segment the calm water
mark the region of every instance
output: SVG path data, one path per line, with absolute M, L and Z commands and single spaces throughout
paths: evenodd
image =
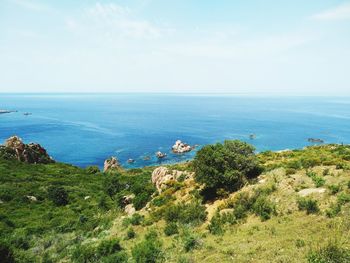
M 327 143 L 350 143 L 350 98 L 277 98 L 233 96 L 177 95 L 114 94 L 72 95 L 26 95 L 0 94 L 0 109 L 13 109 L 19 112 L 7 114 L 0 114 L 0 140 L 2 141 L 13 135 L 18 135 L 27 142 L 40 142 L 56 160 L 73 164 L 83 167 L 93 164 L 101 166 L 107 157 L 116 156 L 125 167 L 138 167 L 159 164 L 154 152 L 159 150 L 169 155 L 162 163 L 182 161 L 193 157 L 194 152 L 183 155 L 175 155 L 170 152 L 171 147 L 177 139 L 193 144 L 202 145 L 222 141 L 226 139 L 240 139 L 254 144 L 258 151 L 300 148 L 309 145 L 307 137 L 321 138 Z M 131 165 L 126 162 L 130 157 L 137 161 Z M 256 134 L 256 140 L 249 140 L 249 134 Z M 143 161 L 144 156 L 151 156 L 151 160 Z M 23 112 L 32 112 L 31 116 L 24 116 Z

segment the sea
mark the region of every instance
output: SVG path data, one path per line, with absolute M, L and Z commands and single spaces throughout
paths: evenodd
M 257 152 L 304 148 L 315 143 L 308 142 L 308 138 L 322 139 L 326 143 L 339 143 L 350 144 L 350 98 L 344 97 L 251 96 L 247 95 L 222 94 L 105 94 L 0 94 L 0 109 L 16 111 L 0 115 L 0 142 L 15 134 L 27 142 L 39 142 L 55 160 L 83 167 L 94 165 L 102 167 L 105 159 L 115 155 L 124 168 L 136 168 L 155 165 L 183 162 L 194 158 L 196 151 L 204 145 L 238 139 L 254 145 Z M 181 155 L 172 153 L 171 148 L 177 139 L 192 145 L 198 145 L 195 150 Z M 166 153 L 167 157 L 159 160 L 154 154 L 158 151 Z M 128 163 L 128 159 L 133 159 L 134 163 Z

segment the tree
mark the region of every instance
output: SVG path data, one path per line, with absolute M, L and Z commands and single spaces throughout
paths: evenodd
M 216 193 L 218 189 L 224 189 L 228 191 L 235 191 L 241 188 L 247 180 L 258 176 L 261 172 L 261 168 L 258 159 L 254 153 L 255 148 L 247 143 L 236 140 L 232 141 L 225 141 L 224 144 L 218 143 L 214 145 L 209 145 L 205 146 L 200 150 L 196 154 L 193 165 L 196 174 L 195 179 L 197 182 L 205 185 L 205 192 L 212 192 Z

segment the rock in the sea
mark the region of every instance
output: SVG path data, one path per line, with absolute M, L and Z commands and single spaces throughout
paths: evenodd
M 187 143 L 183 143 L 181 140 L 177 140 L 173 146 L 172 147 L 172 151 L 175 153 L 183 153 L 191 151 L 193 148 L 189 145 Z
M 135 161 L 135 160 L 130 158 L 130 159 L 127 160 L 128 163 L 134 163 Z
M 48 155 L 46 150 L 39 144 L 34 143 L 24 144 L 20 138 L 16 136 L 13 136 L 6 140 L 4 144 L 0 149 L 0 155 L 6 158 L 16 158 L 20 161 L 31 163 L 51 163 L 55 161 Z
M 104 165 L 104 169 L 103 171 L 105 172 L 115 170 L 120 170 L 121 168 L 120 164 L 117 158 L 116 157 L 112 157 L 110 158 L 105 160 Z
M 156 153 L 157 158 L 160 159 L 164 158 L 168 155 L 165 153 L 163 153 L 159 151 Z
M 167 185 L 170 181 L 177 180 L 180 176 L 185 175 L 185 179 L 189 179 L 193 175 L 185 171 L 170 170 L 167 168 L 162 166 L 157 168 L 152 172 L 152 182 L 156 187 L 159 193 L 166 189 L 168 185 Z

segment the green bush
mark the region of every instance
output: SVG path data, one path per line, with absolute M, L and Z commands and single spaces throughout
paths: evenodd
M 187 229 L 185 229 L 183 234 L 182 237 L 183 247 L 185 252 L 189 252 L 190 251 L 200 247 L 201 245 L 201 239 L 196 235 L 191 232 Z
M 325 179 L 323 177 L 319 176 L 316 176 L 311 179 L 314 181 L 315 185 L 317 188 L 323 186 L 325 183 Z
M 12 250 L 9 245 L 1 241 L 0 242 L 0 256 L 1 262 L 6 263 L 14 263 L 15 261 L 15 259 Z
M 134 199 L 133 198 L 132 202 L 136 210 L 139 210 L 143 208 L 147 203 L 150 199 L 150 195 L 148 193 L 144 192 L 143 193 L 136 195 Z
M 132 254 L 133 258 L 136 263 L 153 263 L 157 262 L 162 259 L 162 253 L 161 248 L 162 244 L 158 238 L 156 232 L 152 231 L 145 236 L 144 240 L 137 244 L 132 248 Z
M 118 174 L 109 174 L 109 175 L 105 177 L 105 179 L 103 183 L 104 191 L 113 199 L 114 196 L 123 189 L 123 185 L 120 182 L 120 178 L 119 180 L 120 175 Z
M 339 192 L 341 189 L 340 185 L 339 185 L 331 184 L 333 185 L 329 185 L 328 188 L 330 190 L 331 194 L 335 194 Z
M 122 248 L 118 239 L 111 239 L 107 240 L 103 240 L 99 245 L 97 248 L 97 253 L 98 257 L 102 257 L 107 256 L 113 254 L 122 250 Z
M 291 175 L 296 173 L 298 171 L 296 169 L 292 168 L 286 168 L 286 175 Z
M 126 226 L 130 225 L 130 224 L 135 226 L 136 225 L 141 225 L 142 221 L 143 223 L 144 218 L 145 217 L 137 213 L 134 213 L 131 217 L 125 218 L 123 221 L 123 225 Z
M 219 212 L 217 212 L 212 218 L 210 221 L 210 225 L 209 223 L 208 228 L 209 232 L 215 235 L 222 235 L 224 232 L 223 223 L 224 223 L 222 218 Z
M 307 259 L 309 263 L 346 263 L 350 262 L 350 250 L 341 247 L 336 243 L 329 243 L 329 244 L 316 250 L 309 252 Z
M 100 170 L 98 166 L 89 166 L 85 168 L 86 172 L 90 174 L 95 174 L 100 172 Z
M 348 194 L 344 192 L 343 192 L 339 194 L 338 197 L 338 203 L 343 204 L 350 202 L 350 194 Z
M 205 207 L 198 202 L 194 201 L 192 202 L 187 204 L 185 203 L 181 203 L 173 205 L 167 208 L 164 213 L 164 217 L 167 222 L 178 222 L 184 224 L 189 224 L 198 225 L 204 222 L 206 219 L 207 214 L 205 210 Z
M 64 206 L 68 204 L 68 194 L 64 187 L 60 186 L 53 185 L 48 188 L 48 197 L 55 205 L 60 206 Z
M 325 211 L 327 217 L 332 218 L 338 215 L 341 211 L 341 204 L 338 202 L 333 204 L 326 210 L 326 213 Z
M 131 239 L 135 238 L 136 234 L 133 228 L 129 228 L 126 235 L 126 239 Z
M 165 227 L 164 230 L 164 234 L 167 236 L 171 236 L 179 233 L 177 224 L 174 222 L 168 222 Z
M 272 214 L 276 214 L 276 209 L 274 204 L 270 201 L 269 201 L 265 195 L 259 195 L 256 199 L 252 207 L 252 209 L 257 216 L 259 216 L 262 221 L 266 221 L 266 220 L 270 219 Z
M 207 145 L 198 151 L 193 162 L 193 166 L 196 174 L 195 179 L 198 183 L 204 184 L 206 188 L 214 190 L 212 191 L 203 192 L 210 194 L 215 193 L 217 189 L 226 189 L 229 191 L 234 191 L 240 189 L 248 179 L 257 177 L 262 172 L 258 159 L 254 153 L 254 147 L 244 142 L 238 141 L 225 141 L 224 144 Z M 211 196 L 206 196 L 206 198 L 211 198 Z
M 299 209 L 300 210 L 308 212 L 306 213 L 308 214 L 317 213 L 319 212 L 319 208 L 316 200 L 313 200 L 309 198 L 301 198 L 297 201 Z

